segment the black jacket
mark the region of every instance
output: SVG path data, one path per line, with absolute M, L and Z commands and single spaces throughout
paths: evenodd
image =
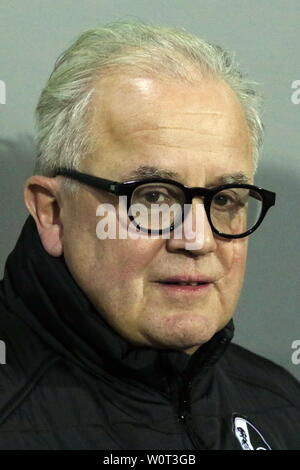
M 230 342 L 233 335 L 233 321 L 190 357 L 182 352 L 133 347 L 109 327 L 75 282 L 67 268 L 63 256 L 56 258 L 49 256 L 42 247 L 33 218 L 28 216 L 16 246 L 8 258 L 3 279 L 0 284 L 0 339 L 6 344 L 6 364 L 0 365 L 0 449 L 131 449 L 182 450 L 205 449 L 300 449 L 300 387 L 298 382 L 283 368 Z

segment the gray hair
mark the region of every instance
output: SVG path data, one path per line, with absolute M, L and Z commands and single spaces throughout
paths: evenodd
M 101 77 L 106 73 L 124 66 L 140 68 L 149 73 L 162 74 L 186 81 L 193 81 L 201 76 L 211 76 L 225 81 L 236 94 L 244 110 L 252 141 L 254 167 L 256 171 L 259 154 L 259 150 L 262 144 L 264 128 L 260 114 L 261 98 L 253 87 L 258 83 L 249 80 L 240 72 L 234 56 L 219 46 L 210 43 L 181 29 L 156 26 L 140 23 L 115 22 L 82 33 L 74 43 L 58 57 L 49 79 L 41 94 L 36 110 L 36 144 L 38 152 L 34 173 L 52 177 L 59 166 L 80 170 L 83 158 L 95 150 L 91 126 L 89 124 L 91 98 Z M 76 195 L 79 184 L 66 178 L 63 184 L 64 189 Z

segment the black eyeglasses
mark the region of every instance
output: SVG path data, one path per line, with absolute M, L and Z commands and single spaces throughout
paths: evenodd
M 149 234 L 161 234 L 167 231 L 172 231 L 182 223 L 188 212 L 185 207 L 190 208 L 194 197 L 202 197 L 204 201 L 204 208 L 212 230 L 216 234 L 225 238 L 240 238 L 248 236 L 258 228 L 270 207 L 275 205 L 276 193 L 253 185 L 236 183 L 221 185 L 210 189 L 199 187 L 188 187 L 174 180 L 161 178 L 148 178 L 120 183 L 65 168 L 58 168 L 53 176 L 61 175 L 99 189 L 104 190 L 119 196 L 127 196 L 127 212 L 130 219 L 138 229 Z M 139 215 L 133 215 L 136 208 Z

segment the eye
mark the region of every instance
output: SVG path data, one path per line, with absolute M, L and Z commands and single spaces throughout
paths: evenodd
M 180 202 L 183 197 L 179 189 L 175 187 L 170 184 L 162 185 L 152 184 L 148 184 L 138 187 L 134 192 L 132 198 L 132 203 L 139 203 L 150 206 L 152 204 L 165 204 L 172 205 L 173 203 Z
M 244 190 L 239 190 L 235 191 L 231 190 L 223 190 L 216 194 L 213 199 L 212 204 L 212 208 L 218 210 L 235 211 L 239 210 L 247 205 L 248 200 L 249 196 L 249 192 Z
M 152 190 L 147 192 L 139 196 L 141 197 L 142 195 L 146 201 L 147 202 L 152 204 L 159 203 L 163 203 L 167 201 L 169 199 L 167 194 L 166 196 L 166 194 L 156 190 L 157 191 Z
M 220 192 L 215 195 L 213 199 L 213 203 L 221 207 L 226 207 L 231 206 L 237 204 L 238 201 L 236 196 L 233 195 L 235 194 L 231 194 L 228 192 Z

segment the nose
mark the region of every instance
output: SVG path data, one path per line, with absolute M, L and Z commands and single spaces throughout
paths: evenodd
M 172 232 L 171 236 L 167 241 L 167 249 L 170 251 L 182 251 L 193 252 L 193 255 L 202 255 L 214 251 L 217 246 L 215 237 L 207 217 L 202 199 L 194 198 L 191 206 L 186 205 L 185 208 L 187 211 L 183 224 L 179 226 Z

